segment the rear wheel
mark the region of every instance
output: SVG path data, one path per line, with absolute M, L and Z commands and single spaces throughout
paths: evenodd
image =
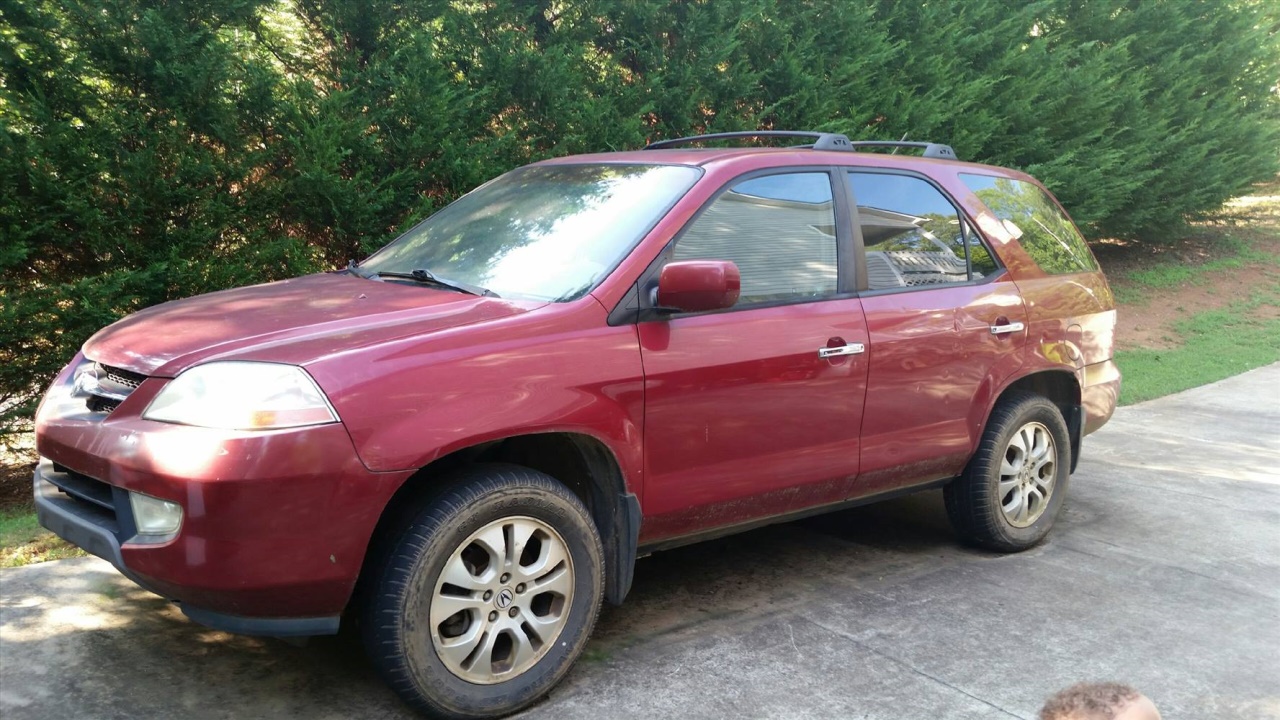
M 376 667 L 393 689 L 417 709 L 435 717 L 464 718 L 492 717 L 520 710 L 545 695 L 564 675 L 585 646 L 598 614 L 603 587 L 601 542 L 586 509 L 578 498 L 549 476 L 518 466 L 477 466 L 413 519 L 389 554 L 367 604 L 364 621 L 365 644 Z
M 1057 406 L 1041 395 L 1019 394 L 1003 399 L 993 411 L 979 447 L 962 476 L 946 487 L 944 493 L 947 511 L 953 525 L 962 538 L 976 545 L 1000 551 L 1019 551 L 1039 543 L 1049 531 L 1064 502 L 1069 477 L 1070 449 L 1067 427 Z

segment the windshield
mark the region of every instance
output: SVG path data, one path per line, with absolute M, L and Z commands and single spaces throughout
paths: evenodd
M 564 302 L 581 296 L 602 280 L 702 174 L 695 168 L 677 165 L 536 165 L 518 169 L 489 182 L 428 218 L 360 264 L 363 273 L 428 271 L 436 277 L 483 288 L 499 296 Z

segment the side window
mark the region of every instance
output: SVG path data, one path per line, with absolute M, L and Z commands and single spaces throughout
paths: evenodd
M 853 190 L 864 242 L 870 290 L 942 285 L 969 281 L 983 277 L 997 270 L 995 261 L 949 200 L 931 184 L 919 178 L 894 174 L 850 172 L 848 176 Z
M 1065 274 L 1097 270 L 1097 265 L 1084 239 L 1054 201 L 1036 185 L 1023 181 L 976 174 L 961 174 L 960 178 L 997 217 L 1001 220 L 1041 269 L 1050 274 Z
M 827 173 L 790 173 L 761 177 L 739 182 L 723 193 L 686 229 L 674 248 L 674 260 L 728 260 L 737 264 L 743 279 L 739 304 L 800 300 L 833 295 L 837 289 L 837 264 L 834 210 L 830 179 Z

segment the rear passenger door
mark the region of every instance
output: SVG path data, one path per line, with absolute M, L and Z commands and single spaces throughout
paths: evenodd
M 870 341 L 868 387 L 861 438 L 861 472 L 850 497 L 860 497 L 959 474 L 982 430 L 987 408 L 1005 379 L 1018 368 L 1026 335 L 1026 313 L 1019 291 L 956 205 L 936 184 L 921 175 L 860 169 L 846 174 L 854 205 L 855 240 L 863 251 L 865 275 L 859 279 Z

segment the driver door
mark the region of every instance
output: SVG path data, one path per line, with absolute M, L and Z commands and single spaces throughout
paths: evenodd
M 858 470 L 859 435 L 867 376 L 867 329 L 859 299 L 843 292 L 854 276 L 839 248 L 846 231 L 838 231 L 830 173 L 808 169 L 751 176 L 724 189 L 682 232 L 666 255 L 672 260 L 730 260 L 738 266 L 743 281 L 739 302 L 730 309 L 650 320 L 638 325 L 645 380 L 645 520 L 642 543 L 687 535 L 843 500 Z

